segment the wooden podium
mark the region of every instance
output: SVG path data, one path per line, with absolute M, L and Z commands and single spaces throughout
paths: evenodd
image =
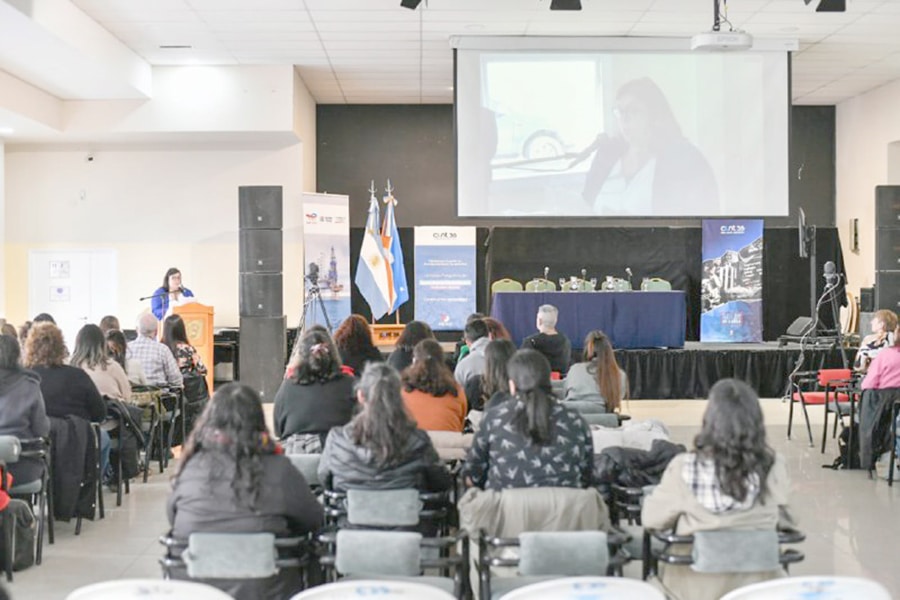
M 196 349 L 207 369 L 207 382 L 210 395 L 213 391 L 214 373 L 214 333 L 213 329 L 214 317 L 214 307 L 199 303 L 194 302 L 173 307 L 171 312 L 180 316 L 184 322 L 189 343 Z

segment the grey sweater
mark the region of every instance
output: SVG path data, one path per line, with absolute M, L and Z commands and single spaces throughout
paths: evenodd
M 49 436 L 50 424 L 46 412 L 40 386 L 40 377 L 34 372 L 23 369 L 0 369 L 0 435 L 13 435 L 21 440 Z M 24 458 L 17 462 L 9 465 L 9 471 L 13 476 L 14 484 L 23 484 L 40 478 L 42 467 L 40 460 Z

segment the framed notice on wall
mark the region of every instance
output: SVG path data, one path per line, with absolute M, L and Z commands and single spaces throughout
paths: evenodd
M 476 310 L 476 227 L 415 227 L 415 318 L 427 323 L 435 330 L 463 330 L 467 316 Z

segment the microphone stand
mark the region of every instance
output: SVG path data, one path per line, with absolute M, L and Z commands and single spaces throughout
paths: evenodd
M 841 274 L 835 274 L 836 281 L 831 287 L 832 293 L 830 298 L 830 302 L 837 343 L 840 350 L 842 361 L 842 365 L 844 369 L 848 368 L 848 359 L 844 342 L 844 338 L 839 314 L 837 290 L 840 285 L 841 278 Z
M 149 299 L 153 299 L 166 296 L 172 293 L 168 291 L 160 293 L 151 295 L 139 298 L 139 301 L 144 301 Z

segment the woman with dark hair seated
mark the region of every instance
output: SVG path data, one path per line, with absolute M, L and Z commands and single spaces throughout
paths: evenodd
M 469 451 L 462 472 L 468 484 L 484 489 L 500 491 L 507 488 L 538 487 L 562 487 L 585 488 L 593 483 L 593 446 L 589 429 L 582 417 L 575 411 L 556 401 L 551 391 L 550 364 L 542 354 L 532 349 L 518 350 L 508 363 L 510 401 L 493 404 L 486 412 Z
M 276 436 L 283 440 L 287 453 L 321 453 L 328 432 L 333 428 L 348 423 L 352 418 L 356 403 L 353 378 L 342 372 L 340 358 L 333 341 L 325 329 L 309 329 L 300 339 L 286 376 L 274 398 L 274 428 Z
M 401 396 L 401 380 L 396 371 L 388 365 L 376 363 L 366 367 L 357 385 L 357 398 L 362 410 L 349 424 L 334 429 L 329 433 L 318 469 L 319 480 L 326 483 L 330 480 L 332 489 L 343 491 L 350 489 L 394 489 L 413 488 L 423 491 L 443 491 L 450 488 L 452 481 L 448 470 L 442 465 L 427 433 L 418 428 L 406 412 Z
M 399 372 L 402 372 L 413 363 L 413 352 L 416 345 L 423 340 L 428 339 L 435 339 L 434 333 L 428 324 L 421 321 L 410 321 L 405 327 L 403 331 L 397 340 L 395 350 L 388 356 L 387 363 Z
M 123 332 L 119 330 L 109 330 L 106 334 L 106 346 L 110 357 L 124 369 L 130 383 L 136 385 L 146 385 L 147 383 L 141 363 L 136 359 L 126 359 L 127 342 Z
M 101 395 L 118 400 L 127 401 L 131 400 L 131 386 L 124 370 L 120 364 L 109 357 L 106 341 L 100 328 L 92 324 L 87 324 L 80 329 L 76 337 L 75 347 L 70 361 L 70 365 L 84 370 L 94 383 Z
M 383 362 L 384 358 L 373 342 L 371 330 L 366 320 L 361 315 L 353 314 L 346 318 L 334 333 L 334 342 L 339 352 L 342 363 L 352 369 L 355 375 L 359 377 L 367 363 Z
M 38 375 L 21 367 L 20 362 L 20 350 L 18 339 L 3 334 L 0 338 L 0 435 L 13 435 L 22 440 L 49 436 L 50 424 L 46 413 Z M 19 462 L 9 463 L 7 467 L 17 485 L 37 480 L 41 475 L 43 467 L 40 458 L 20 458 Z
M 746 383 L 733 379 L 724 379 L 716 383 L 711 389 L 700 432 L 695 438 L 693 451 L 676 456 L 669 464 L 660 483 L 643 502 L 642 525 L 656 529 L 674 529 L 677 534 L 688 535 L 701 531 L 733 529 L 774 531 L 781 520 L 790 525 L 790 517 L 786 510 L 790 486 L 784 461 L 768 444 L 763 416 L 757 395 Z M 689 566 L 661 565 L 660 581 L 671 598 L 698 600 L 717 599 L 734 588 L 783 575 L 782 571 L 727 574 L 694 573 Z
M 486 317 L 482 319 L 487 327 L 490 340 L 512 340 L 511 336 L 503 324 L 498 320 L 491 317 Z
M 466 381 L 465 393 L 470 410 L 477 410 L 482 411 L 495 403 L 509 397 L 509 378 L 507 370 L 507 363 L 518 350 L 511 340 L 499 339 L 489 342 L 485 348 L 485 372 L 481 375 L 471 377 Z
M 286 457 L 281 455 L 266 427 L 260 398 L 252 388 L 238 384 L 228 384 L 217 390 L 199 418 L 186 444 L 167 504 L 167 514 L 173 537 L 186 540 L 194 532 L 235 533 L 271 532 L 278 537 L 297 536 L 317 531 L 323 523 L 323 510 L 314 497 L 305 479 Z M 281 569 L 277 575 L 266 579 L 247 581 L 218 579 L 206 581 L 240 600 L 274 599 L 285 600 L 302 589 L 299 570 Z M 172 573 L 178 578 L 186 578 L 185 574 L 176 570 Z
M 618 412 L 623 398 L 627 397 L 627 376 L 618 366 L 610 340 L 603 331 L 595 330 L 586 335 L 584 346 L 584 362 L 573 365 L 569 370 L 564 380 L 565 400 L 580 401 L 594 401 L 604 405 L 606 412 Z
M 162 336 L 160 341 L 170 349 L 182 374 L 203 377 L 207 376 L 207 369 L 196 349 L 189 343 L 184 322 L 181 316 L 174 314 L 164 318 Z
M 451 431 L 462 432 L 467 411 L 465 394 L 445 362 L 443 349 L 436 340 L 427 339 L 420 342 L 415 346 L 412 365 L 402 374 L 403 389 L 402 396 L 405 407 L 419 428 L 428 431 Z

